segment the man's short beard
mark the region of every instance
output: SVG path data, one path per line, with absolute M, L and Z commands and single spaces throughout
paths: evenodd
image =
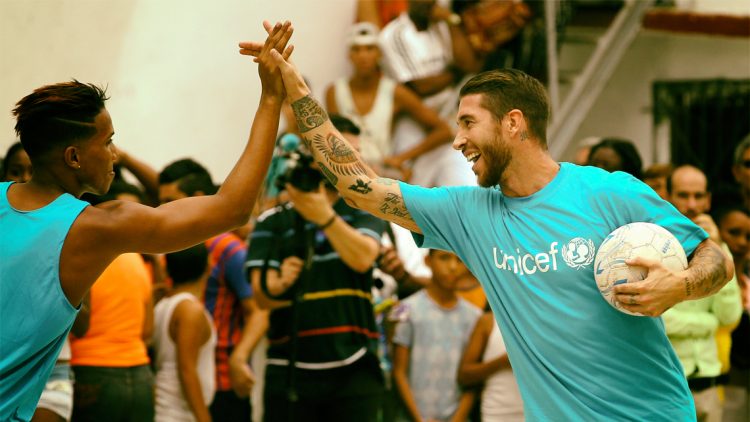
M 478 184 L 482 187 L 492 187 L 500 184 L 504 174 L 512 158 L 509 150 L 500 136 L 497 136 L 490 145 L 488 145 L 482 153 L 482 158 L 484 161 L 486 170 L 484 174 L 479 176 L 477 180 Z

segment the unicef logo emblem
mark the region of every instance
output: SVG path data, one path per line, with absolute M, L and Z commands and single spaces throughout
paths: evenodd
M 587 266 L 593 262 L 595 255 L 595 248 L 592 240 L 578 237 L 571 240 L 565 245 L 562 248 L 562 257 L 567 265 L 577 270 L 586 266 Z

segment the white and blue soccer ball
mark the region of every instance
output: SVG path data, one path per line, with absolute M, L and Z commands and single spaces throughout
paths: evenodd
M 628 266 L 624 261 L 636 257 L 644 257 L 649 259 L 661 261 L 663 266 L 674 271 L 680 271 L 687 268 L 687 257 L 681 245 L 672 233 L 660 226 L 653 223 L 637 222 L 624 225 L 611 232 L 600 245 L 594 261 L 594 274 L 597 285 L 605 300 L 611 305 L 622 312 L 632 315 L 641 315 L 624 310 L 614 298 L 613 287 L 619 284 L 637 282 L 646 278 L 648 271 L 645 267 L 637 266 Z

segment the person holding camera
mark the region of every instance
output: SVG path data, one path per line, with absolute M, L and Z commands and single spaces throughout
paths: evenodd
M 320 172 L 308 172 L 317 166 L 301 158 L 283 174 L 291 202 L 272 208 L 261 215 L 250 238 L 247 265 L 259 306 L 270 309 L 269 343 L 264 388 L 264 421 L 306 420 L 377 421 L 380 414 L 384 385 L 377 354 L 378 335 L 371 302 L 372 270 L 379 252 L 380 237 L 386 223 L 369 214 L 349 207 L 332 186 L 323 184 Z M 333 118 L 334 123 L 349 141 L 356 145 L 358 129 L 348 118 Z

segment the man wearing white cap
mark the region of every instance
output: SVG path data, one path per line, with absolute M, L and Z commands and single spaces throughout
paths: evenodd
M 398 177 L 408 177 L 407 162 L 415 159 L 425 153 L 441 145 L 447 145 L 452 138 L 451 128 L 433 111 L 424 105 L 416 94 L 404 86 L 387 77 L 383 76 L 378 63 L 381 55 L 378 43 L 378 28 L 369 22 L 361 22 L 352 26 L 348 34 L 349 57 L 353 70 L 352 78 L 340 78 L 326 90 L 326 102 L 329 112 L 342 115 L 354 121 L 361 129 L 361 154 L 364 160 L 380 170 Z M 392 131 L 393 121 L 399 114 L 406 114 L 419 124 L 425 133 L 420 142 L 414 142 L 409 147 L 396 150 L 392 142 Z

